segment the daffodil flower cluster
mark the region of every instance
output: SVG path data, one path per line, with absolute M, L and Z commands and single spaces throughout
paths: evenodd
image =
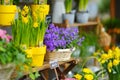
M 100 63 L 102 64 L 103 68 L 104 68 L 109 72 L 107 73 L 112 73 L 110 74 L 116 73 L 120 74 L 120 48 L 117 47 L 113 49 L 109 49 L 107 53 L 106 51 L 106 53 L 102 51 L 98 51 L 93 54 L 97 57 L 97 58 Z
M 25 5 L 21 12 L 22 21 L 27 24 L 29 19 L 29 14 L 28 14 L 29 12 L 29 8 L 26 6 Z
M 32 13 L 31 8 L 27 6 L 24 6 L 22 10 L 19 9 L 18 12 L 18 18 L 14 20 L 14 22 L 12 24 L 12 31 L 14 43 L 17 45 L 21 45 L 26 48 L 38 46 L 43 46 L 43 42 L 44 36 L 45 33 L 47 28 L 47 24 L 46 24 L 45 20 L 43 20 L 39 17 L 37 17 L 39 14 L 40 13 L 36 12 Z M 36 17 L 36 20 L 35 18 Z
M 88 68 L 83 68 L 81 72 L 76 74 L 75 76 L 74 74 L 74 78 L 76 78 L 76 80 L 97 80 L 97 76 Z

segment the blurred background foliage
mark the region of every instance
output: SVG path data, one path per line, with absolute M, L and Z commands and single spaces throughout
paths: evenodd
M 100 4 L 99 5 L 99 12 L 102 13 L 109 13 L 110 11 L 110 0 L 101 0 Z

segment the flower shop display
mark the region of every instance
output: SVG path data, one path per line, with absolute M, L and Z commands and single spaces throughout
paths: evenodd
M 65 8 L 66 12 L 67 13 L 63 14 L 63 21 L 68 20 L 69 23 L 72 24 L 74 23 L 75 15 L 74 13 L 71 13 L 72 9 L 72 4 L 73 0 L 65 0 Z
M 14 45 L 12 41 L 11 42 L 12 36 L 8 35 L 6 31 L 1 29 L 0 30 L 0 80 L 9 80 L 11 75 L 15 69 L 16 66 L 20 68 L 16 70 L 18 76 L 21 72 L 23 72 L 25 68 L 24 68 L 23 64 L 24 65 L 28 66 L 28 70 L 30 68 L 29 66 L 31 62 L 31 58 L 27 58 L 27 56 L 23 50 L 18 46 Z
M 14 20 L 16 12 L 17 12 L 17 8 L 16 5 L 13 5 L 13 1 L 15 0 L 1 0 L 0 3 L 0 25 L 3 26 L 10 26 L 12 21 Z
M 25 51 L 26 51 L 28 56 L 31 57 L 32 57 L 32 66 L 41 66 L 43 64 L 44 56 L 46 52 L 46 46 L 44 45 L 43 44 L 44 35 L 46 31 L 47 25 L 47 24 L 44 19 L 41 19 L 40 16 L 35 15 L 38 13 L 36 13 L 32 15 L 29 7 L 28 6 L 24 6 L 24 8 L 19 12 L 19 16 L 18 19 L 15 20 L 12 24 L 12 31 L 14 44 L 22 46 L 24 49 L 25 47 Z M 38 19 L 34 20 L 33 16 L 37 16 L 36 17 L 34 17 Z
M 94 74 L 89 68 L 84 68 L 81 70 L 82 71 L 74 75 L 74 78 L 77 80 L 98 80 L 96 74 L 95 76 L 95 72 Z
M 38 15 L 40 17 L 40 19 L 44 19 L 45 20 L 46 19 L 46 15 L 48 15 L 49 12 L 49 5 L 47 5 L 47 0 L 33 0 L 33 2 L 34 4 L 31 5 L 32 14 L 33 14 L 34 20 L 37 18 Z M 34 14 L 36 14 L 34 15 Z M 35 16 L 35 15 L 37 15 Z
M 50 24 L 46 32 L 44 40 L 44 44 L 48 47 L 47 48 L 48 53 L 46 54 L 47 56 L 46 60 L 47 59 L 52 60 L 57 59 L 59 61 L 64 61 L 70 59 L 71 54 L 74 49 L 81 45 L 81 43 L 84 39 L 84 36 L 83 38 L 79 38 L 78 31 L 78 29 L 76 28 L 59 28 L 53 24 Z
M 88 1 L 90 0 L 79 0 L 78 11 L 76 15 L 76 18 L 77 22 L 82 23 L 84 23 L 88 22 L 89 15 L 87 9 Z
M 109 49 L 108 52 L 105 52 L 100 50 L 94 53 L 94 55 L 98 60 L 103 68 L 104 69 L 105 69 L 108 74 L 109 78 L 109 80 L 120 80 L 120 48 L 116 47 L 112 49 Z

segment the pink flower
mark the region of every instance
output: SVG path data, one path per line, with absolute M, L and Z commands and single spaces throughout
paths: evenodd
M 2 39 L 6 38 L 6 31 L 1 29 L 0 30 L 0 38 Z
M 12 36 L 5 34 L 8 33 L 4 30 L 0 29 L 0 37 L 1 39 L 5 39 L 7 43 L 8 42 L 12 39 Z
M 13 37 L 9 35 L 8 34 L 6 39 L 8 43 L 12 38 Z

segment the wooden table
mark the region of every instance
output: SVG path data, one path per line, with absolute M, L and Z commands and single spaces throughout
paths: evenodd
M 81 60 L 72 58 L 71 59 L 66 61 L 62 61 L 58 62 L 59 66 L 59 67 L 56 68 L 58 74 L 61 79 L 64 79 L 66 74 L 74 67 L 75 67 L 75 65 Z M 35 71 L 39 71 L 41 73 L 44 80 L 48 80 L 48 75 L 47 77 L 48 73 L 49 72 L 45 72 L 49 70 L 47 69 L 50 69 L 50 65 L 49 62 L 45 61 L 43 65 L 43 66 L 35 68 L 33 68 L 33 74 Z M 27 74 L 28 76 L 29 72 L 25 72 L 23 77 L 20 79 L 18 80 L 24 80 L 24 79 L 26 76 Z M 63 71 L 60 69 L 62 65 L 62 68 L 64 65 L 64 70 Z M 46 73 L 47 73 L 47 74 L 46 75 Z

